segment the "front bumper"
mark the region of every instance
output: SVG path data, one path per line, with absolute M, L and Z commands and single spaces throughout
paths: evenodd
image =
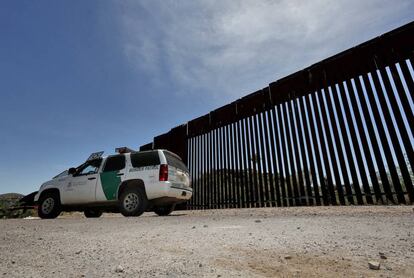
M 34 202 L 37 203 L 39 201 L 40 193 L 39 192 L 35 194 L 34 198 Z

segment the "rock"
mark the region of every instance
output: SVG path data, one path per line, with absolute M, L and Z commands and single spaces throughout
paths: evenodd
M 293 259 L 292 258 L 292 256 L 288 255 L 287 255 L 283 258 L 287 260 Z
M 298 231 L 301 227 L 297 227 Z
M 209 226 L 207 225 L 203 225 L 204 228 L 207 228 Z
M 380 258 L 385 260 L 386 259 L 388 258 L 384 255 L 386 254 L 382 252 L 379 252 L 379 254 Z
M 77 251 L 76 250 L 75 254 L 78 255 L 83 251 L 81 250 Z
M 375 270 L 379 270 L 380 268 L 380 263 L 375 261 L 370 261 L 368 262 L 369 268 L 370 269 Z
M 254 223 L 261 223 L 262 221 L 258 219 L 254 221 L 256 222 Z
M 197 227 L 193 226 L 192 229 L 195 229 Z
M 115 272 L 118 273 L 123 273 L 124 272 L 124 268 L 120 265 L 119 265 L 115 268 Z
M 203 266 L 200 262 L 199 267 L 201 268 Z

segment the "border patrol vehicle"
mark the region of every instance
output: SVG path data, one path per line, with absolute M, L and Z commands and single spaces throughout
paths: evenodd
M 38 214 L 40 218 L 49 219 L 58 217 L 62 211 L 83 211 L 86 217 L 100 217 L 103 212 L 119 212 L 126 216 L 139 216 L 146 211 L 152 210 L 161 217 L 170 214 L 174 209 L 176 204 L 189 200 L 192 196 L 191 180 L 187 168 L 178 155 L 165 150 L 156 150 L 136 152 L 124 147 L 115 149 L 119 154 L 103 157 L 103 152 L 93 153 L 86 162 L 75 168 L 70 168 L 41 185 L 40 189 L 33 199 L 38 207 Z

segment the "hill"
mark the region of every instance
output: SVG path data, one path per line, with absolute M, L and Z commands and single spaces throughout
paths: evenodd
M 0 194 L 0 200 L 18 200 L 25 196 L 24 195 L 17 193 L 7 193 L 3 194 Z
M 13 207 L 18 205 L 18 202 L 24 195 L 17 193 L 7 193 L 5 194 L 0 194 L 0 219 L 9 218 L 22 218 L 24 217 L 33 215 L 33 211 L 31 210 L 18 210 L 10 211 L 9 208 Z

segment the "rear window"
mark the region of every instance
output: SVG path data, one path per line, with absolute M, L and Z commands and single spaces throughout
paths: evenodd
M 132 153 L 131 156 L 131 163 L 134 168 L 136 168 L 148 166 L 159 165 L 160 161 L 159 156 L 157 151 L 152 151 L 154 152 L 148 152 Z
M 119 171 L 120 170 L 124 168 L 125 168 L 125 156 L 123 155 L 118 155 L 116 156 L 108 157 L 106 162 L 105 165 L 103 172 Z
M 184 163 L 179 159 L 173 155 L 167 152 L 164 152 L 165 157 L 166 155 L 167 164 L 171 166 L 175 167 L 181 170 L 188 172 L 188 169 Z

